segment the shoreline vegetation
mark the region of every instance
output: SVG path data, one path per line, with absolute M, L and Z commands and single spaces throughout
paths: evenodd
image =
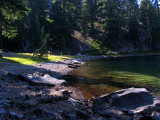
M 39 63 L 53 61 L 68 60 L 75 60 L 73 59 L 82 60 L 95 59 L 100 58 L 117 57 L 122 57 L 139 56 L 156 55 L 160 55 L 160 52 L 141 52 L 125 53 L 121 54 L 116 52 L 111 52 L 104 55 L 82 55 L 78 56 L 74 55 L 75 56 L 69 55 L 45 55 L 47 56 L 40 58 L 41 57 L 37 57 L 33 58 L 32 55 L 34 54 L 30 53 L 18 53 L 2 52 L 1 54 L 0 52 L 1 57 L 0 58 L 0 63 L 17 63 L 26 65 L 30 65 L 35 63 Z

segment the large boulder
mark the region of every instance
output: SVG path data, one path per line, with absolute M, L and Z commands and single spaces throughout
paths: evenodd
M 39 84 L 51 86 L 65 85 L 68 83 L 64 80 L 60 80 L 56 78 L 49 76 L 51 75 L 46 74 L 43 76 L 37 76 L 35 77 L 23 75 L 18 75 L 18 78 L 22 80 L 30 82 L 30 83 Z
M 148 114 L 153 113 L 151 112 L 160 110 L 160 100 L 159 100 L 155 97 L 154 97 L 144 88 L 128 88 L 130 89 L 125 89 L 109 94 L 104 95 L 99 97 L 95 99 L 94 98 L 93 106 L 93 110 L 94 112 L 99 114 L 103 116 L 111 116 L 114 114 L 121 114 L 126 113 L 131 114 L 135 114 L 139 113 Z

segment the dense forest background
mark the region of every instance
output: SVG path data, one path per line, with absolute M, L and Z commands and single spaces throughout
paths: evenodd
M 76 54 L 80 52 L 84 53 L 87 51 L 92 51 L 95 55 L 100 53 L 104 54 L 111 50 L 120 52 L 147 51 L 160 51 L 160 10 L 159 8 L 160 0 L 25 0 L 6 0 L 4 1 L 0 1 L 0 48 L 6 51 L 21 52 L 32 52 L 41 47 L 45 40 L 45 38 L 47 39 L 43 51 L 52 51 L 53 54 Z

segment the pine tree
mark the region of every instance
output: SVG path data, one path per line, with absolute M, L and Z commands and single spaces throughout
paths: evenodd
M 2 35 L 3 35 L 9 38 L 13 38 L 17 35 L 17 31 L 13 23 L 17 20 L 21 19 L 24 15 L 28 13 L 29 9 L 26 6 L 24 0 L 1 0 L 0 3 L 0 31 L 2 31 Z
M 105 41 L 106 45 L 110 46 L 112 48 L 116 48 L 118 47 L 118 43 L 121 39 L 122 41 L 123 33 L 123 28 L 122 30 L 123 25 L 124 17 L 123 19 L 122 8 L 122 1 L 120 0 L 106 0 L 104 4 L 103 10 L 104 18 L 102 15 L 102 21 L 106 36 L 107 40 Z
M 84 31 L 85 31 L 86 28 L 85 27 L 87 27 L 88 27 L 88 31 L 93 37 L 95 33 L 94 34 L 95 27 L 94 22 L 98 21 L 97 20 L 97 0 L 84 0 L 83 3 L 83 24 L 87 24 L 82 26 L 85 26 L 83 27 Z M 89 28 L 88 26 L 85 25 L 89 25 Z
M 48 13 L 47 10 L 49 7 L 49 0 L 27 0 L 27 6 L 30 8 L 30 12 L 27 17 L 26 15 L 24 18 L 19 24 L 18 22 L 18 28 L 22 30 L 18 32 L 20 33 L 19 34 L 17 38 L 21 40 L 21 43 L 23 47 L 22 49 L 24 49 L 26 43 L 30 44 L 29 45 L 28 48 L 26 48 L 25 52 L 32 52 L 36 49 L 38 49 L 41 45 L 41 33 L 42 27 L 45 32 L 47 31 L 47 22 L 46 18 Z
M 145 30 L 145 35 L 147 45 L 148 43 L 148 47 L 150 50 L 155 49 L 156 49 L 156 45 L 157 39 L 156 41 L 157 36 L 156 38 L 157 29 L 160 29 L 158 28 L 157 27 L 157 21 L 156 10 L 154 6 L 153 5 L 150 0 L 142 0 L 140 8 L 140 21 L 142 22 L 144 30 Z
M 127 23 L 128 35 L 128 42 L 132 43 L 135 48 L 140 47 L 138 46 L 139 38 L 139 27 L 138 18 L 139 14 L 138 10 L 139 12 L 138 1 L 136 0 L 125 0 L 125 9 L 124 7 L 126 14 L 126 16 L 127 20 L 126 18 Z
M 73 39 L 72 35 L 74 34 L 74 30 L 79 30 L 80 25 L 81 13 L 81 0 L 72 0 L 68 1 L 64 0 L 54 0 L 52 5 L 51 8 L 50 12 L 50 16 L 49 18 L 54 21 L 51 23 L 50 24 L 51 28 L 50 29 L 51 38 L 54 40 L 50 42 L 55 45 L 51 47 L 54 47 L 52 48 L 56 49 L 56 47 L 64 54 L 66 54 L 67 50 L 67 47 L 73 42 L 71 42 Z

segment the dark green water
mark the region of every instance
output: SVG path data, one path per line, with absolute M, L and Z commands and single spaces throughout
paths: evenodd
M 134 57 L 114 58 L 100 59 L 88 61 L 87 63 L 91 65 L 89 66 L 85 65 L 78 69 L 71 72 L 72 75 L 78 77 L 78 81 L 74 82 L 71 86 L 79 87 L 85 97 L 86 98 L 90 98 L 94 96 L 96 97 L 104 94 L 113 92 L 122 89 L 132 87 L 144 87 L 148 89 L 151 92 L 159 96 L 160 96 L 160 56 L 145 56 L 141 57 Z

